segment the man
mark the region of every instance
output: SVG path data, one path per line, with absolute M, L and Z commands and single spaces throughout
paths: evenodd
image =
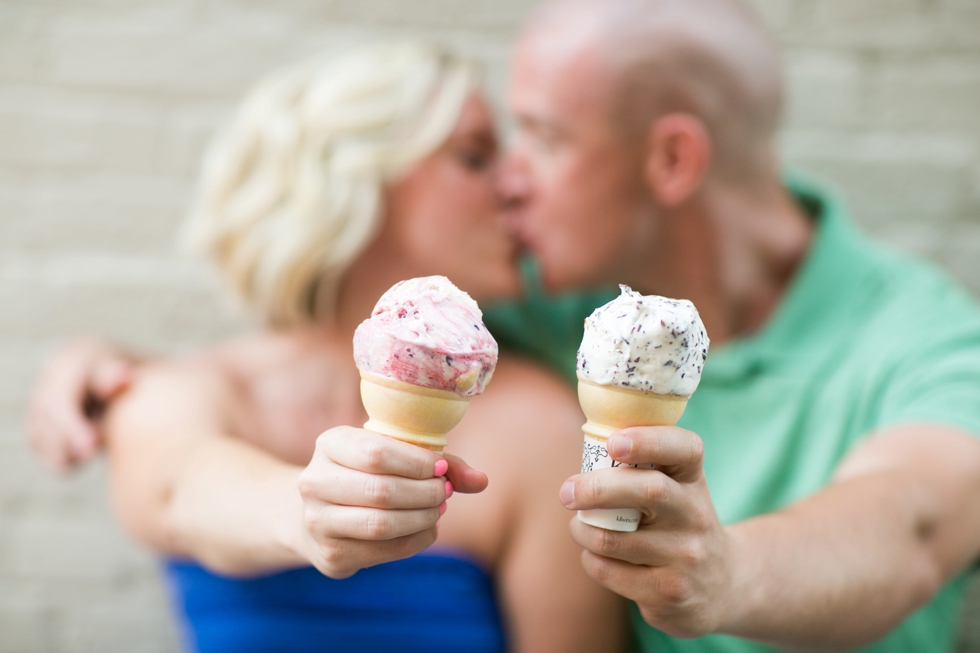
M 514 229 L 540 259 L 543 284 L 551 290 L 622 282 L 644 292 L 692 299 L 713 339 L 703 379 L 678 427 L 632 428 L 609 439 L 609 454 L 625 463 L 656 463 L 658 471 L 617 469 L 572 477 L 559 491 L 568 509 L 636 507 L 645 515 L 637 533 L 612 533 L 571 520 L 572 537 L 583 547 L 582 565 L 597 581 L 636 602 L 634 625 L 644 651 L 838 650 L 866 646 L 868 651 L 951 651 L 953 625 L 963 588 L 961 572 L 980 552 L 980 342 L 980 315 L 970 299 L 932 268 L 875 247 L 853 231 L 837 198 L 798 179 L 787 192 L 778 175 L 772 144 L 780 113 L 780 71 L 774 50 L 758 22 L 733 0 L 566 0 L 548 4 L 531 20 L 518 45 L 508 102 L 519 126 L 504 184 L 514 205 Z M 525 346 L 569 370 L 581 331 L 576 322 L 587 303 L 532 296 L 523 304 L 487 313 L 505 342 Z M 94 362 L 78 372 L 99 377 Z
M 967 295 L 930 267 L 876 247 L 853 231 L 837 198 L 802 180 L 783 188 L 772 149 L 780 112 L 781 81 L 776 53 L 756 19 L 734 0 L 560 0 L 547 5 L 530 21 L 517 46 L 508 101 L 518 126 L 506 182 L 514 205 L 514 228 L 540 259 L 543 284 L 553 290 L 617 281 L 644 293 L 688 298 L 697 305 L 712 341 L 703 379 L 678 427 L 631 428 L 609 438 L 609 454 L 624 463 L 655 463 L 659 471 L 614 469 L 570 477 L 559 494 L 568 509 L 638 507 L 644 516 L 635 534 L 602 530 L 571 519 L 571 535 L 583 548 L 582 565 L 595 580 L 637 603 L 635 626 L 644 651 L 760 651 L 772 646 L 793 650 L 950 651 L 964 568 L 980 554 L 980 314 Z M 526 345 L 533 326 L 515 310 L 494 316 L 510 342 Z M 530 299 L 523 315 L 555 312 Z

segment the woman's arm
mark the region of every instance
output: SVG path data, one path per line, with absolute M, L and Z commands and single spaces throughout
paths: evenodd
M 120 520 L 138 539 L 163 553 L 194 558 L 215 571 L 233 575 L 251 575 L 310 563 L 331 577 L 347 577 L 360 568 L 411 555 L 429 546 L 435 539 L 435 527 L 446 492 L 444 475 L 448 475 L 460 491 L 481 491 L 487 479 L 456 460 L 442 461 L 438 454 L 358 429 L 339 427 L 321 434 L 311 464 L 304 469 L 281 461 L 233 435 L 240 403 L 220 376 L 207 369 L 160 365 L 143 370 L 131 390 L 113 405 L 106 423 L 112 492 Z
M 508 375 L 506 392 L 497 395 L 496 400 L 502 403 L 500 432 L 506 432 L 507 443 L 500 447 L 517 467 L 511 477 L 516 480 L 511 503 L 515 508 L 506 547 L 499 566 L 500 589 L 511 631 L 514 650 L 520 652 L 602 653 L 623 650 L 626 642 L 627 622 L 625 601 L 589 578 L 581 568 L 579 547 L 571 540 L 568 530 L 569 515 L 558 499 L 558 489 L 569 474 L 577 472 L 581 466 L 582 416 L 573 394 L 564 384 L 539 370 L 525 365 L 516 379 Z

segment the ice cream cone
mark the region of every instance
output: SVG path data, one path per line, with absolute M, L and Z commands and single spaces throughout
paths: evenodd
M 578 395 L 581 407 L 588 420 L 582 429 L 585 433 L 597 439 L 606 440 L 614 431 L 633 426 L 675 425 L 684 411 L 689 398 L 675 395 L 665 395 L 619 387 L 600 385 L 579 377 L 578 383 Z
M 606 443 L 610 435 L 621 429 L 633 426 L 650 426 L 675 425 L 685 410 L 689 397 L 659 394 L 626 388 L 596 384 L 580 376 L 578 380 L 578 393 L 580 404 L 588 421 L 581 427 L 585 435 L 582 473 L 623 465 L 610 459 L 606 450 Z M 625 531 L 635 531 L 639 523 L 640 515 L 639 510 L 628 508 L 614 510 L 600 509 L 579 511 L 578 518 L 585 523 L 610 530 Z
M 360 389 L 363 404 L 370 418 L 364 425 L 365 429 L 441 453 L 448 442 L 446 435 L 462 419 L 470 400 L 450 391 L 428 388 L 391 379 L 362 371 Z

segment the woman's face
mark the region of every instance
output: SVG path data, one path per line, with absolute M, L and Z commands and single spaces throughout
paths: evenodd
M 479 301 L 515 295 L 521 287 L 516 265 L 517 245 L 510 237 L 500 219 L 502 204 L 497 185 L 498 142 L 490 112 L 483 96 L 475 92 L 467 101 L 452 133 L 439 149 L 424 159 L 389 188 L 386 198 L 386 212 L 383 238 L 387 238 L 415 276 L 442 274 Z

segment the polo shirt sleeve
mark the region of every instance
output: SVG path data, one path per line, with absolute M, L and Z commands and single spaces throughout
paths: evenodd
M 945 328 L 942 334 L 931 333 L 920 342 L 909 342 L 885 384 L 880 399 L 875 429 L 906 423 L 937 423 L 962 429 L 980 437 L 980 318 L 973 318 L 972 311 L 967 319 L 960 320 L 956 326 Z

